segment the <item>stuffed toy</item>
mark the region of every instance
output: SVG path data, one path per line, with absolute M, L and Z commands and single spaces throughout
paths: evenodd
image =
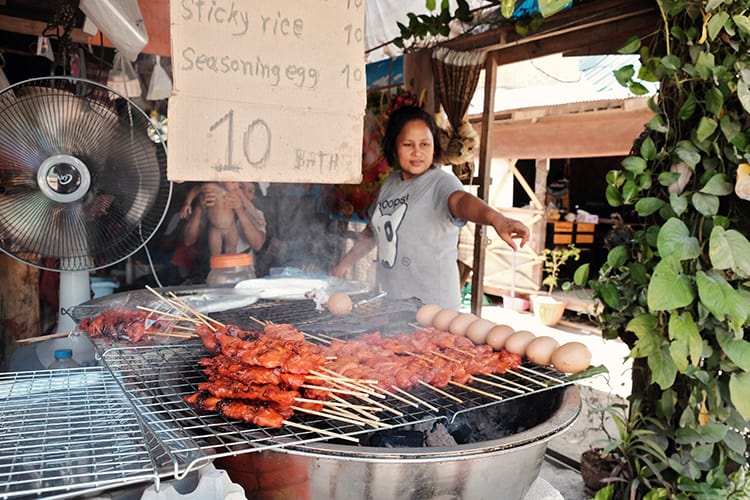
M 479 146 L 479 137 L 471 124 L 464 119 L 456 131 L 449 126 L 440 137 L 444 161 L 452 165 L 460 165 L 473 162 L 474 158 L 475 152 Z

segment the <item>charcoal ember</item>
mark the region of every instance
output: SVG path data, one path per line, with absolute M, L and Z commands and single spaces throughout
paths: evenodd
M 403 429 L 394 429 L 381 431 L 376 433 L 371 436 L 369 445 L 377 447 L 399 448 L 414 447 L 423 447 L 425 444 L 425 436 L 422 431 Z

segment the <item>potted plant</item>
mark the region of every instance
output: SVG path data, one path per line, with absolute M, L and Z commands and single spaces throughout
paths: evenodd
M 565 312 L 566 304 L 565 302 L 552 297 L 552 293 L 559 283 L 559 275 L 561 270 L 570 259 L 579 260 L 580 256 L 580 250 L 572 243 L 566 246 L 558 246 L 554 248 L 545 248 L 542 253 L 544 260 L 544 265 L 543 269 L 545 274 L 542 284 L 548 289 L 546 295 L 537 295 L 532 298 L 532 304 L 534 313 L 540 322 L 548 326 L 554 326 L 559 322 Z M 564 284 L 563 289 L 569 287 L 569 284 Z
M 602 419 L 602 429 L 608 437 L 597 442 L 589 449 L 582 453 L 580 465 L 582 478 L 589 489 L 597 491 L 608 486 L 607 490 L 601 493 L 600 497 L 634 498 L 641 484 L 654 489 L 661 480 L 661 471 L 667 467 L 668 459 L 664 451 L 666 440 L 662 434 L 664 427 L 658 420 L 643 415 L 639 410 L 640 403 L 636 399 L 629 410 L 625 404 L 617 404 L 595 409 Z M 614 424 L 617 433 L 611 434 L 604 424 L 605 418 Z

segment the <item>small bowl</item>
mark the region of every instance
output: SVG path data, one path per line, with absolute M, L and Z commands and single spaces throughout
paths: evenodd
M 503 304 L 503 308 L 515 311 L 525 311 L 529 309 L 529 300 L 519 297 L 515 297 L 502 295 Z

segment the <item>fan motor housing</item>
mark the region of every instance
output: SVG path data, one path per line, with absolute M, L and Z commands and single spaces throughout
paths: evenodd
M 50 157 L 43 161 L 37 173 L 37 180 L 39 188 L 47 197 L 58 202 L 69 203 L 81 199 L 89 190 L 91 183 L 91 177 L 88 167 L 79 159 L 69 154 L 58 154 Z

